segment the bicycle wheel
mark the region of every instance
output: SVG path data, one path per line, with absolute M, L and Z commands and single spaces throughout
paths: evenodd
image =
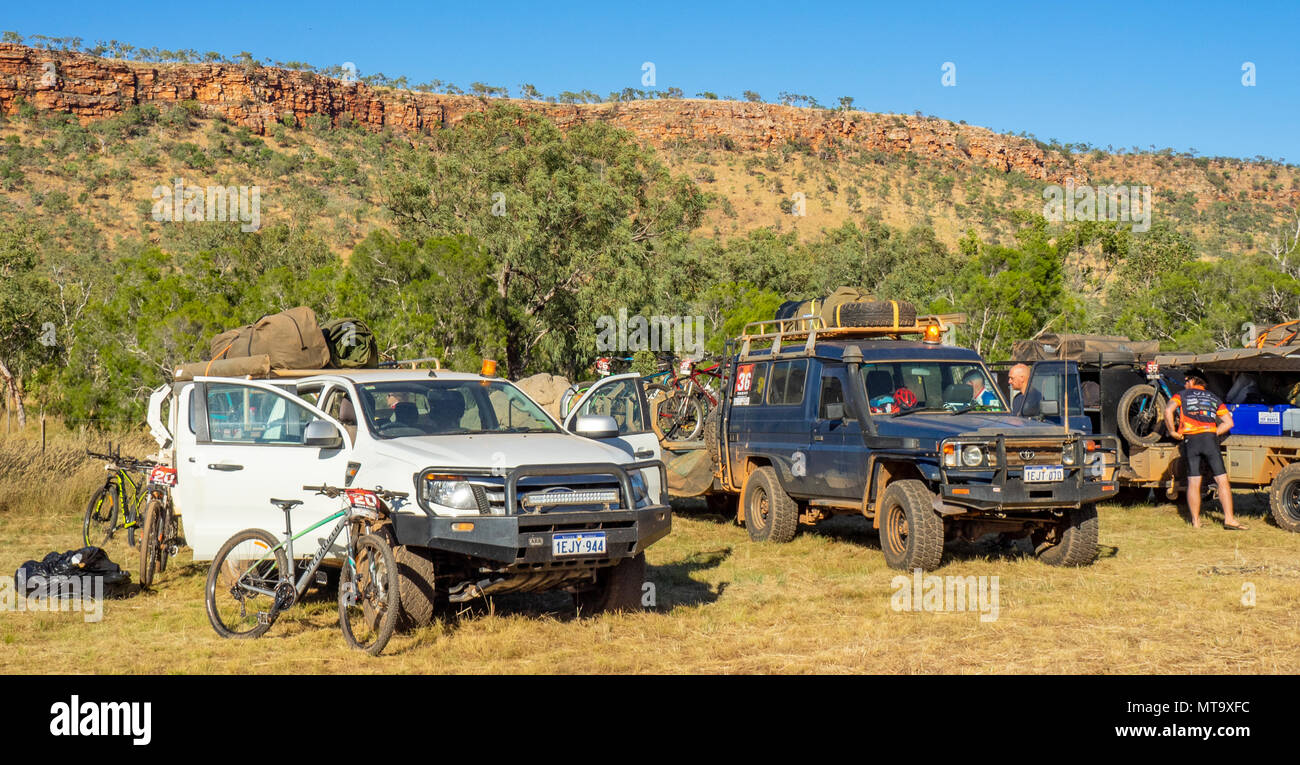
M 162 522 L 159 527 L 160 539 L 160 544 L 158 556 L 158 573 L 165 572 L 170 553 L 171 546 L 175 543 L 176 535 L 176 523 L 174 509 L 170 501 L 162 502 L 163 510 L 161 514 Z
M 670 406 L 671 426 L 664 431 L 669 432 L 673 438 L 683 441 L 690 441 L 699 437 L 703 430 L 703 425 L 706 414 L 704 405 L 701 400 L 702 396 L 697 394 L 692 395 L 679 392 L 676 397 L 669 399 L 666 403 Z
M 359 536 L 350 560 L 345 560 L 340 576 L 338 597 L 341 627 L 344 636 L 350 646 L 363 650 L 373 656 L 381 652 L 393 634 L 400 610 L 399 595 L 399 572 L 391 547 L 383 540 L 372 534 Z
M 83 541 L 86 546 L 105 547 L 112 537 L 116 529 L 119 516 L 116 487 L 110 484 L 106 484 L 98 489 L 88 502 L 83 520 Z
M 141 587 L 148 588 L 152 583 L 155 571 L 158 570 L 161 540 L 161 530 L 165 526 L 164 509 L 162 503 L 156 499 L 151 499 L 146 505 L 144 511 L 144 520 L 142 534 L 142 543 L 140 547 L 140 562 L 139 579 Z
M 293 583 L 288 574 L 288 560 L 278 541 L 268 531 L 250 528 L 233 535 L 221 548 L 211 564 L 205 587 L 205 602 L 209 620 L 215 631 L 224 638 L 254 638 L 266 633 L 278 613 L 274 605 L 275 598 L 267 593 L 275 591 L 285 585 L 292 589 Z

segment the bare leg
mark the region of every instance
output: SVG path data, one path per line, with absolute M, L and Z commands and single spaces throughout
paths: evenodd
M 1224 512 L 1224 522 L 1225 526 L 1232 526 L 1237 524 L 1234 515 L 1234 508 L 1233 499 L 1227 475 L 1223 474 L 1215 477 L 1216 484 L 1218 489 L 1218 498 Z
M 1201 488 L 1202 479 L 1200 475 L 1193 477 L 1188 477 L 1187 482 L 1187 501 L 1192 524 L 1195 528 L 1200 528 Z

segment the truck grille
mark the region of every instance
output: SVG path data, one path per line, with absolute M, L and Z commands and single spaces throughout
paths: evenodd
M 1063 449 L 1059 443 L 1048 445 L 1019 445 L 1008 442 L 1006 446 L 1006 464 L 1012 467 L 1030 465 L 1061 465 Z

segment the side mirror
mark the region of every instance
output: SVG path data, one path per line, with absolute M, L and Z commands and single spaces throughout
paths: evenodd
M 1048 417 L 1055 417 L 1060 415 L 1060 402 L 1053 400 L 1043 400 L 1040 405 L 1040 410 L 1041 416 Z
M 303 443 L 306 446 L 319 447 L 325 449 L 337 449 L 343 446 L 342 434 L 331 424 L 325 420 L 315 419 L 305 427 Z
M 612 416 L 601 415 L 579 415 L 576 420 L 572 431 L 581 436 L 594 439 L 606 439 L 618 437 L 619 431 L 617 423 Z
M 826 419 L 833 421 L 839 421 L 844 419 L 844 405 L 841 403 L 836 403 L 834 404 L 829 404 L 825 407 Z

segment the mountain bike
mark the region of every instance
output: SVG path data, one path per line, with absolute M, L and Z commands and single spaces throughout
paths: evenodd
M 178 551 L 180 542 L 179 526 L 174 510 L 171 492 L 177 481 L 177 470 L 159 464 L 150 470 L 145 492 L 147 499 L 143 514 L 139 580 L 142 587 L 150 587 L 155 574 L 164 572 L 169 558 Z
M 1164 411 L 1173 395 L 1172 387 L 1166 375 L 1162 374 L 1157 362 L 1151 361 L 1144 365 L 1148 383 L 1131 386 L 1120 398 L 1117 409 L 1119 432 L 1133 445 L 1148 445 L 1158 443 L 1165 435 L 1166 426 L 1164 418 Z
M 205 588 L 206 609 L 213 629 L 223 638 L 256 638 L 266 633 L 280 614 L 294 605 L 316 577 L 321 563 L 345 528 L 349 531 L 338 588 L 338 603 L 342 633 L 350 646 L 378 656 L 393 634 L 399 614 L 399 574 L 394 554 L 382 529 L 388 521 L 392 500 L 408 498 L 408 493 L 318 485 L 303 488 L 331 498 L 345 497 L 340 510 L 294 535 L 289 512 L 303 501 L 271 498 L 270 502 L 285 513 L 286 532 L 282 541 L 263 529 L 249 529 L 232 536 L 219 550 L 210 567 Z M 298 576 L 296 570 L 293 542 L 336 520 L 336 524 Z
M 577 383 L 570 386 L 562 395 L 560 409 L 562 415 L 567 415 L 573 402 L 578 400 L 598 381 L 614 374 L 620 374 L 626 371 L 631 371 L 631 365 L 636 359 L 632 357 L 599 357 L 594 364 L 597 380 Z M 658 370 L 642 376 L 641 381 L 648 398 L 669 390 L 667 383 L 674 377 L 672 353 L 656 352 L 656 360 Z
M 662 395 L 655 420 L 655 428 L 663 440 L 692 440 L 698 438 L 703 429 L 705 417 L 718 403 L 721 380 L 720 361 L 704 366 L 690 359 L 684 359 L 679 362 L 675 375 L 666 383 L 647 386 L 647 395 Z
M 115 453 L 110 443 L 109 453 L 103 454 L 87 450 L 86 455 L 92 458 L 106 460 L 105 468 L 110 474 L 103 485 L 92 496 L 86 507 L 83 520 L 83 541 L 86 546 L 105 547 L 119 528 L 125 528 L 128 534 L 127 541 L 131 547 L 136 547 L 136 530 L 141 519 L 145 493 L 144 474 L 158 464 L 149 460 L 138 460 L 120 455 L 120 446 Z

